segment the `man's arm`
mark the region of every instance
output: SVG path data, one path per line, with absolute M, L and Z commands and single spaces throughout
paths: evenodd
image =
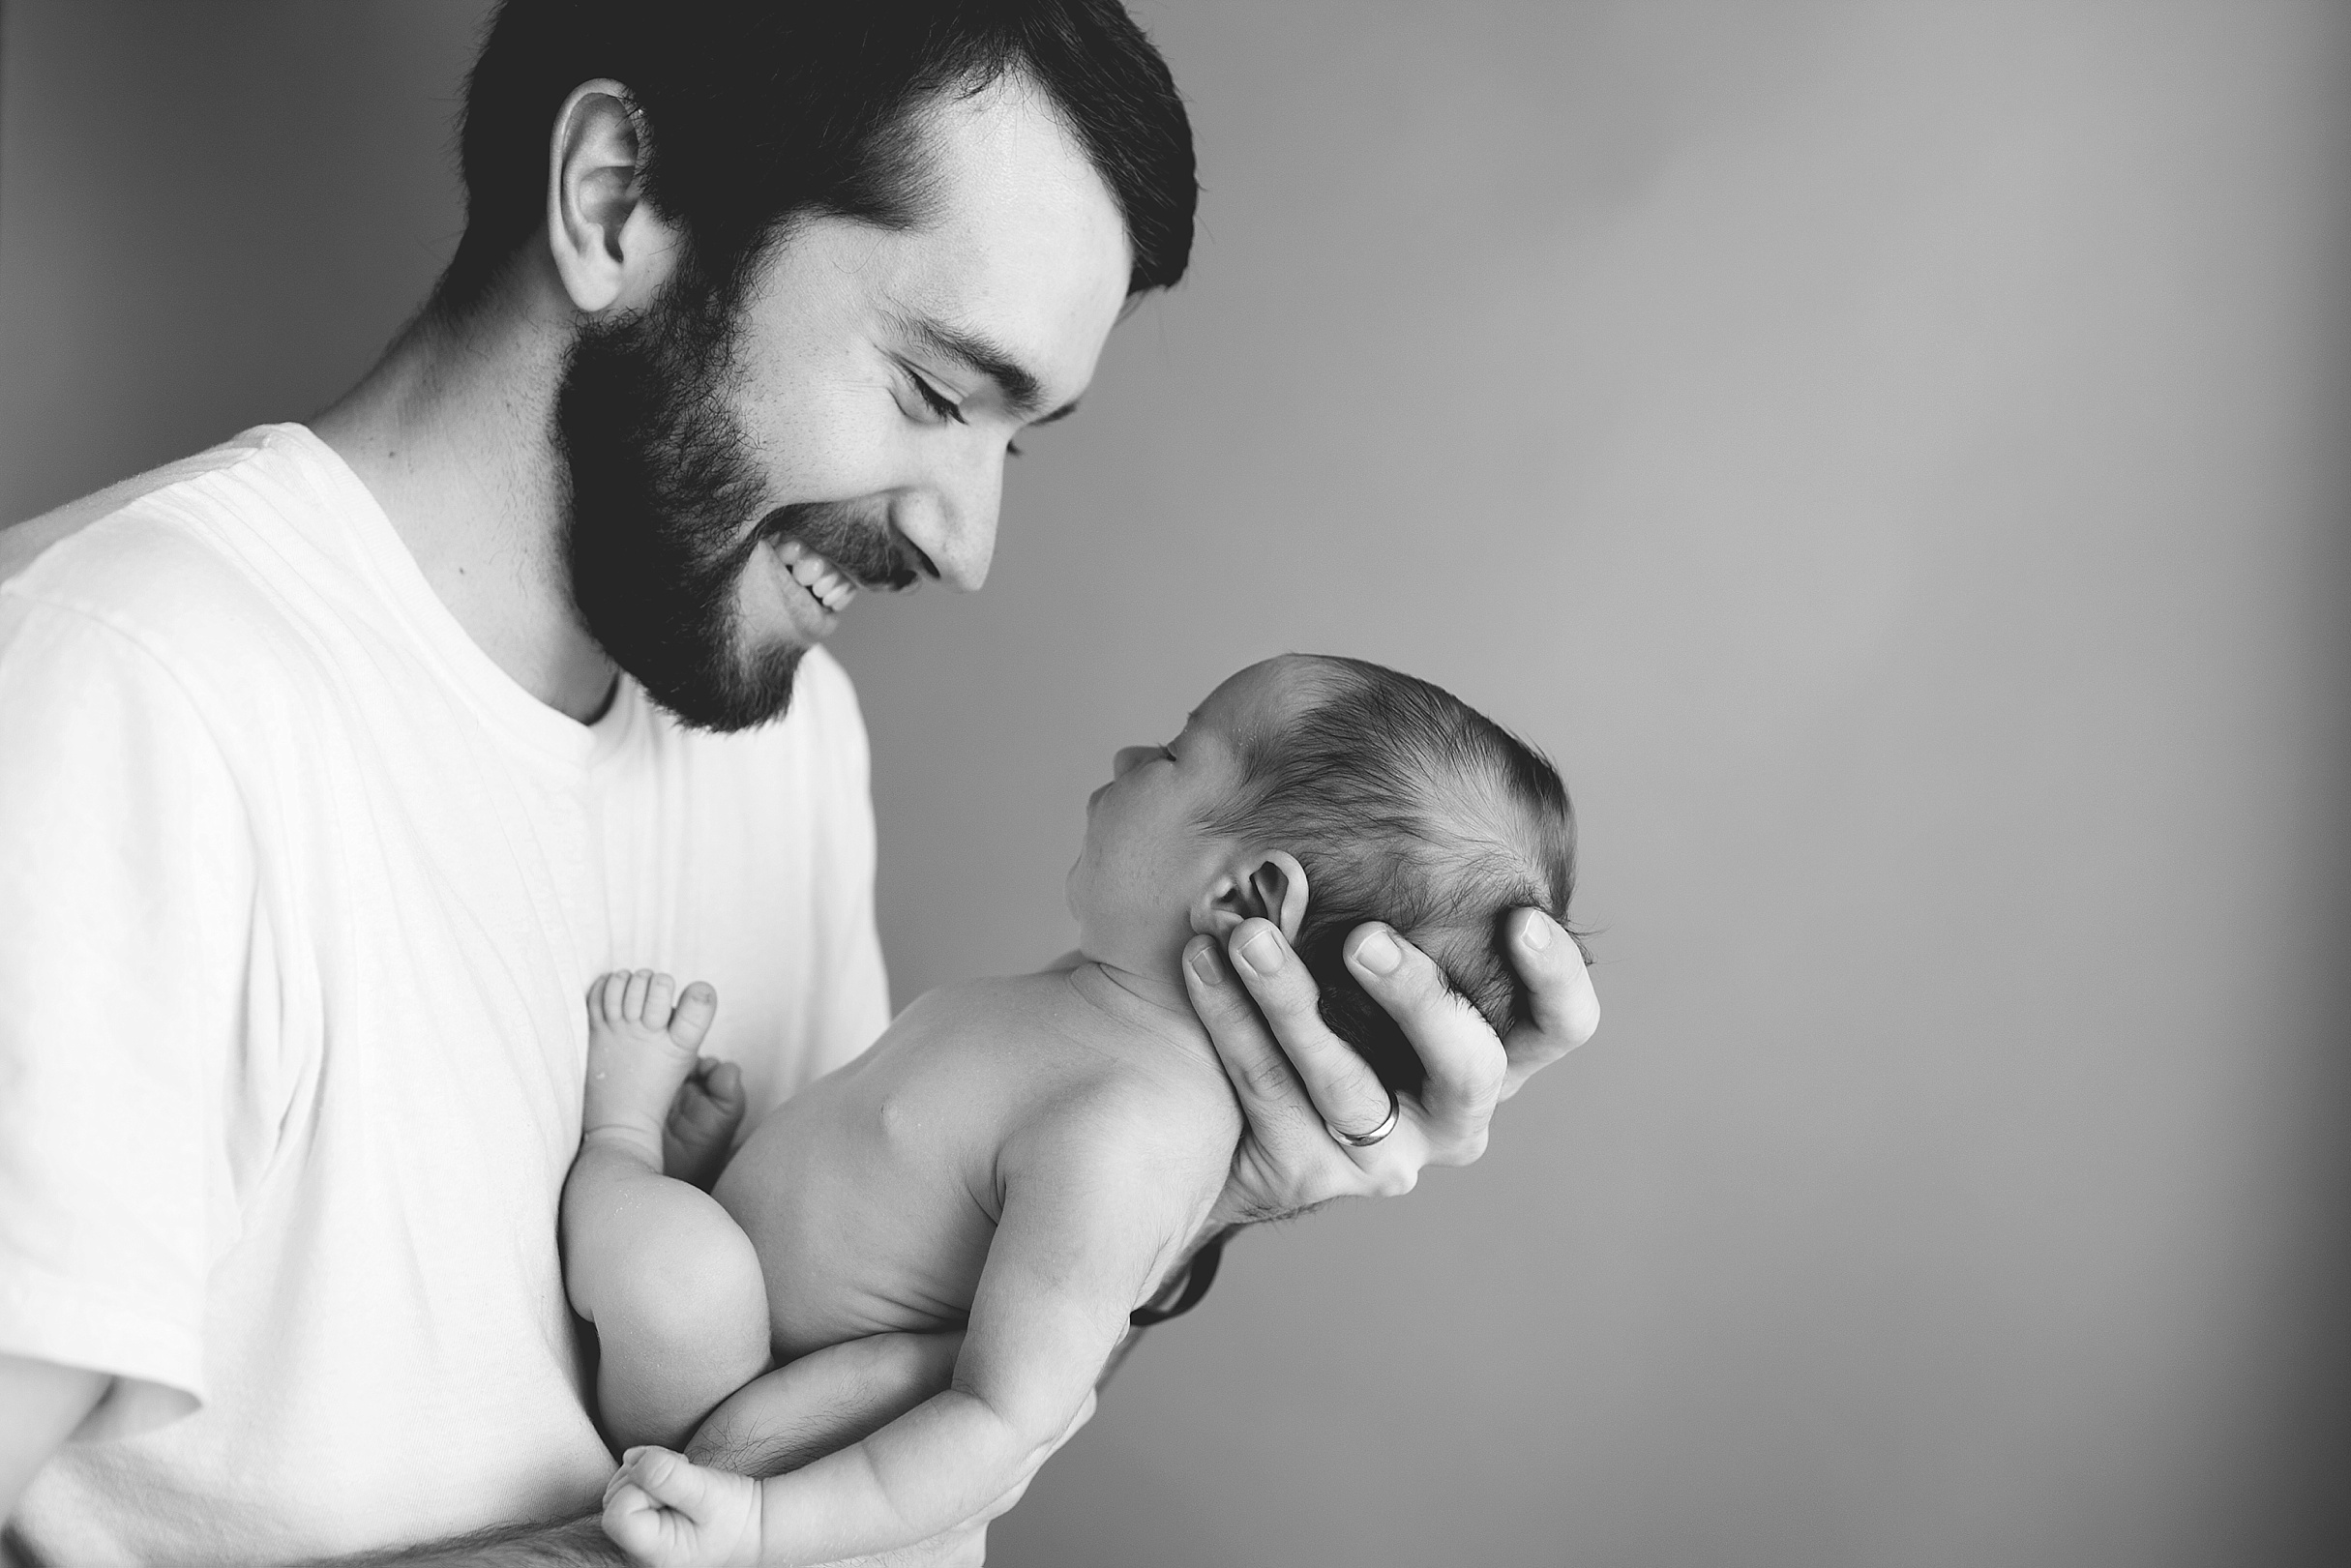
M 111 1380 L 105 1374 L 27 1357 L 0 1353 L 0 1521 L 6 1521 L 34 1476 L 104 1398 Z
M 629 1560 L 606 1538 L 595 1516 L 572 1521 L 529 1524 L 490 1529 L 409 1549 L 337 1558 L 312 1564 L 312 1568 L 624 1568 Z
M 214 1221 L 230 1206 L 217 1109 L 241 1014 L 254 882 L 248 816 L 227 760 L 173 674 L 147 646 L 77 608 L 29 598 L 12 581 L 0 599 L 0 1519 L 13 1518 L 35 1476 L 93 1412 L 117 1435 L 182 1415 L 202 1392 L 204 1283 L 221 1237 Z
M 606 1536 L 598 1518 L 592 1516 L 574 1521 L 525 1524 L 489 1530 L 403 1551 L 334 1559 L 312 1568 L 627 1568 L 631 1560 Z M 832 1565 L 823 1568 L 980 1568 L 985 1560 L 985 1518 L 903 1551 Z

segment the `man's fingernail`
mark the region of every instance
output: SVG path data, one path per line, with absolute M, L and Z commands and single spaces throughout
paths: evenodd
M 1262 978 L 1277 972 L 1284 962 L 1281 940 L 1272 931 L 1266 930 L 1260 932 L 1242 946 L 1239 956 L 1253 973 Z
M 1204 986 L 1213 988 L 1221 985 L 1223 977 L 1215 958 L 1213 945 L 1204 944 L 1195 950 L 1189 961 L 1192 970 Z
M 1525 923 L 1521 938 L 1530 950 L 1539 952 L 1547 949 L 1552 939 L 1552 924 L 1546 915 L 1538 910 Z
M 1384 931 L 1376 931 L 1360 942 L 1355 949 L 1355 959 L 1360 965 L 1376 974 L 1384 975 L 1394 972 L 1401 962 L 1401 952 L 1392 937 Z

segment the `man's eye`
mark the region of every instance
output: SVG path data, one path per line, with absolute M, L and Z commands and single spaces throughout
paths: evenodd
M 960 424 L 965 422 L 965 417 L 959 405 L 942 395 L 920 373 L 908 372 L 919 395 L 935 415 Z

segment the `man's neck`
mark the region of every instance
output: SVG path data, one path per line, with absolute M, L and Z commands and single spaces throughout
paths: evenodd
M 564 496 L 553 437 L 553 407 L 569 331 L 525 281 L 501 288 L 460 324 L 419 317 L 351 392 L 311 423 L 315 433 L 342 458 L 375 497 L 436 594 L 472 639 L 526 692 L 577 720 L 591 722 L 608 702 L 614 669 L 578 621 L 564 553 Z

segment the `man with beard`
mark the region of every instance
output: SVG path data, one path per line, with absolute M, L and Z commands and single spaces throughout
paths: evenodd
M 862 1048 L 885 1021 L 863 732 L 848 679 L 818 646 L 856 592 L 930 578 L 976 589 L 989 568 L 1005 454 L 1019 429 L 1071 411 L 1125 302 L 1182 275 L 1195 199 L 1189 129 L 1162 62 L 1112 0 L 837 6 L 509 0 L 470 78 L 462 139 L 468 227 L 431 305 L 346 399 L 308 425 L 270 426 L 0 535 L 0 1499 L 11 1552 L 31 1560 L 284 1561 L 458 1536 L 441 1560 L 608 1560 L 593 1526 L 508 1527 L 584 1513 L 611 1467 L 588 1414 L 554 1247 L 556 1198 L 578 1136 L 587 980 L 623 961 L 710 977 L 729 1004 L 714 1039 L 754 1114 Z M 1186 974 L 1249 1123 L 1211 1231 L 1348 1195 L 1403 1192 L 1424 1166 L 1475 1159 L 1496 1101 L 1590 1034 L 1597 1014 L 1574 948 L 1537 914 L 1513 927 L 1535 1015 L 1504 1043 L 1449 999 L 1428 961 L 1377 927 L 1352 937 L 1353 966 L 1424 1055 L 1430 1085 L 1399 1104 L 1320 1022 L 1302 967 L 1262 921 L 1189 956 Z M 904 1560 L 976 1561 L 984 1517 Z

